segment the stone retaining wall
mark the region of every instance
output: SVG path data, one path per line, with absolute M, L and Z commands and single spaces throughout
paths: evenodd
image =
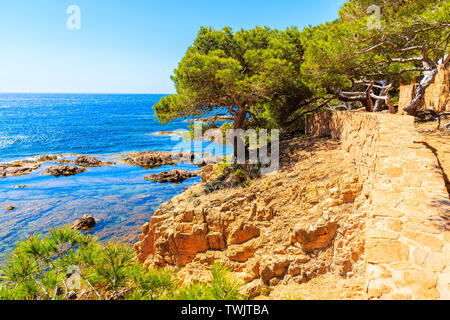
M 391 299 L 450 299 L 450 230 L 446 229 L 450 216 L 450 203 L 439 162 L 431 149 L 424 143 L 414 127 L 414 118 L 409 116 L 341 111 L 318 113 L 307 120 L 307 134 L 315 136 L 329 136 L 340 139 L 342 146 L 352 160 L 364 184 L 364 193 L 370 203 L 366 235 L 365 259 L 367 282 L 367 291 L 370 298 Z
M 421 109 L 432 109 L 437 112 L 450 111 L 450 62 L 446 65 L 440 64 L 439 70 L 434 80 L 425 91 L 423 102 Z M 413 83 L 408 85 L 400 85 L 399 102 L 398 114 L 407 114 L 403 110 L 411 101 L 415 97 L 417 84 Z

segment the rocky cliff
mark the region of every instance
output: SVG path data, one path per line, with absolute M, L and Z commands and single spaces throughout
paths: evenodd
M 413 117 L 359 112 L 323 112 L 310 117 L 307 124 L 308 137 L 285 141 L 280 145 L 281 165 L 279 172 L 253 180 L 245 187 L 227 187 L 211 192 L 207 185 L 217 177 L 217 167 L 207 165 L 202 172 L 202 184 L 198 184 L 161 206 L 143 229 L 135 248 L 141 262 L 149 266 L 174 266 L 183 281 L 208 280 L 208 271 L 213 261 L 220 261 L 231 268 L 246 284 L 244 290 L 254 298 L 270 287 L 272 298 L 296 297 L 300 292 L 305 299 L 325 298 L 414 299 L 450 299 L 450 234 L 449 225 L 450 203 L 440 155 L 416 130 Z
M 367 200 L 361 192 L 362 184 L 353 165 L 341 150 L 338 142 L 327 139 L 307 138 L 298 138 L 281 143 L 281 168 L 278 173 L 254 179 L 248 187 L 227 188 L 208 194 L 205 183 L 196 185 L 161 206 L 147 224 L 143 226 L 139 241 L 134 247 L 140 261 L 149 266 L 177 266 L 179 277 L 185 281 L 205 280 L 208 276 L 208 269 L 213 261 L 220 261 L 232 269 L 241 280 L 246 283 L 245 291 L 252 296 L 260 295 L 265 286 L 287 286 L 291 284 L 302 284 L 322 275 L 329 274 L 338 278 L 351 278 L 356 284 L 363 276 L 364 235 Z M 202 179 L 206 182 L 215 178 L 215 167 L 208 166 L 203 169 Z
M 450 230 L 448 222 L 450 215 L 450 199 L 445 184 L 444 162 L 439 157 L 442 153 L 429 145 L 430 141 L 426 139 L 416 130 L 413 117 L 396 115 L 352 112 L 324 112 L 309 118 L 308 133 L 315 136 L 330 136 L 339 139 L 345 152 L 358 169 L 359 177 L 363 185 L 363 193 L 368 197 L 370 205 L 367 216 L 365 259 L 366 279 L 366 288 L 369 298 L 392 299 L 450 299 Z M 450 142 L 449 138 L 439 140 L 439 149 L 450 151 Z

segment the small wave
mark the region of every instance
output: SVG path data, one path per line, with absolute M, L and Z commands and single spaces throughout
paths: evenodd
M 21 135 L 14 135 L 12 136 L 0 136 L 0 149 L 3 149 L 21 140 L 25 140 L 29 139 L 29 136 Z

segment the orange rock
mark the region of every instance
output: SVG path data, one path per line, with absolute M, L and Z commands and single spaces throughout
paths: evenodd
M 244 221 L 238 224 L 237 224 L 231 229 L 229 238 L 228 243 L 233 244 L 239 244 L 243 243 L 260 235 L 260 229 L 253 223 Z
M 212 232 L 207 235 L 208 245 L 210 249 L 215 250 L 221 250 L 225 248 L 226 246 L 224 239 L 222 234 L 218 232 Z
M 338 227 L 336 222 L 330 222 L 325 225 L 313 226 L 307 229 L 302 225 L 296 225 L 294 229 L 294 233 L 295 237 L 300 243 L 303 249 L 307 251 L 311 251 L 317 249 L 325 248 L 329 246 L 334 238 Z

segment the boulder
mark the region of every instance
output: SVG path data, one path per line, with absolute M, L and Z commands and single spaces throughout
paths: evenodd
M 172 153 L 168 152 L 147 151 L 149 152 L 138 152 L 130 154 L 129 157 L 124 159 L 123 162 L 130 165 L 135 165 L 140 166 L 147 169 L 154 168 L 159 166 L 168 165 L 173 165 L 174 163 L 172 157 Z
M 127 164 L 140 166 L 146 169 L 149 169 L 165 165 L 173 165 L 179 162 L 192 162 L 196 156 L 202 156 L 205 154 L 195 154 L 192 152 L 172 152 L 150 151 L 144 152 L 137 152 L 129 154 L 128 157 L 122 160 L 121 161 Z
M 93 157 L 81 156 L 73 162 L 75 164 L 82 167 L 91 167 L 110 166 L 116 164 L 112 162 L 104 162 L 97 159 Z
M 294 229 L 293 240 L 300 242 L 301 247 L 306 251 L 311 251 L 328 247 L 330 245 L 336 234 L 337 228 L 338 226 L 336 222 L 329 222 L 322 224 L 314 225 L 307 227 L 304 225 L 296 225 Z
M 193 163 L 196 165 L 202 167 L 209 165 L 219 164 L 219 163 L 223 162 L 223 157 L 221 156 L 213 156 L 211 157 L 205 157 Z
M 27 175 L 41 167 L 41 164 L 36 161 L 25 160 L 23 161 L 17 161 L 10 163 L 1 163 L 0 166 L 0 178 L 4 178 L 10 176 L 16 176 Z
M 283 256 L 271 256 L 266 259 L 261 260 L 260 271 L 260 275 L 261 279 L 264 283 L 268 283 L 272 278 L 276 277 L 280 277 L 284 275 L 287 271 L 289 267 L 291 261 L 290 261 L 289 257 Z
M 92 216 L 88 215 L 83 215 L 81 218 L 76 220 L 73 224 L 72 228 L 76 230 L 88 230 L 93 228 L 98 222 L 99 221 Z
M 62 176 L 71 176 L 76 174 L 81 173 L 86 171 L 86 169 L 68 165 L 63 165 L 55 167 L 51 167 L 45 170 L 42 174 L 45 175 L 52 175 L 57 177 Z
M 42 162 L 48 162 L 57 160 L 58 157 L 55 155 L 41 155 L 37 157 L 37 161 Z
M 152 174 L 144 179 L 163 183 L 171 182 L 172 183 L 179 183 L 196 176 L 199 174 L 197 173 L 193 173 L 186 170 L 174 170 L 172 171 L 167 171 L 156 174 Z
M 260 235 L 260 228 L 256 227 L 254 223 L 245 221 L 241 221 L 241 222 L 236 224 L 231 228 L 230 237 L 228 243 L 233 244 L 241 244 L 250 240 Z

